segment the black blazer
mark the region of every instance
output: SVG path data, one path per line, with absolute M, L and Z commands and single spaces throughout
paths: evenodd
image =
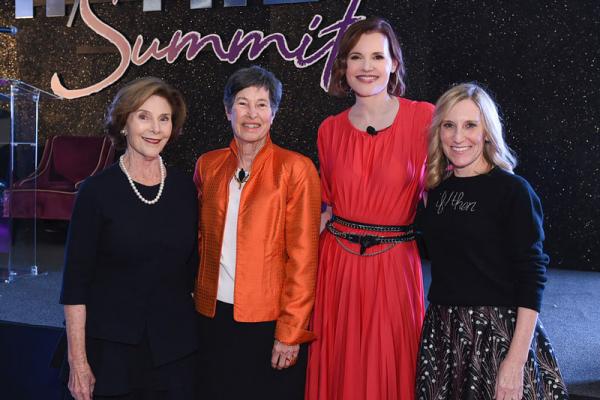
M 86 336 L 129 344 L 138 344 L 146 332 L 156 366 L 163 364 L 193 352 L 197 348 L 196 317 L 191 294 L 198 265 L 197 238 L 197 199 L 196 190 L 191 178 L 172 169 L 168 169 L 164 190 L 159 201 L 153 205 L 144 204 L 135 194 L 123 172 L 116 163 L 98 175 L 87 179 L 80 188 L 69 228 L 66 251 L 62 290 L 60 300 L 61 304 L 86 304 Z M 159 185 L 151 187 L 136 185 L 146 199 L 155 198 Z

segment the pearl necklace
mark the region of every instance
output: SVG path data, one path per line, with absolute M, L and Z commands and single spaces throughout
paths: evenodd
M 143 197 L 137 188 L 133 180 L 129 174 L 124 164 L 124 155 L 122 155 L 119 160 L 119 166 L 126 176 L 132 189 L 139 199 L 144 203 L 149 205 L 153 205 L 157 203 L 161 196 L 164 188 L 165 180 L 165 169 L 164 164 L 161 157 L 159 155 L 160 169 L 160 173 L 161 177 L 159 189 L 155 199 L 149 200 Z

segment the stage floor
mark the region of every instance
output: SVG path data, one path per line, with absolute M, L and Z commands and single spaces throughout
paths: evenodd
M 600 398 L 600 272 L 593 272 L 550 269 L 548 273 L 548 281 L 540 317 L 551 339 L 571 394 L 583 396 L 577 398 Z M 63 317 L 62 306 L 58 304 L 61 282 L 63 241 L 53 233 L 53 240 L 43 240 L 40 246 L 40 275 L 36 277 L 23 276 L 10 283 L 0 283 L 0 320 L 40 326 L 63 327 Z M 425 262 L 423 268 L 426 291 L 430 281 L 429 266 Z

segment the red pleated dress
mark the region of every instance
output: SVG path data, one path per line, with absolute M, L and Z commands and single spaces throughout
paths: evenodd
M 415 241 L 400 243 L 385 251 L 391 245 L 383 244 L 369 248 L 364 256 L 358 255 L 359 245 L 335 237 L 325 229 L 320 238 L 319 264 L 316 300 L 312 323 L 317 339 L 310 345 L 306 392 L 306 400 L 413 400 L 414 395 L 416 359 L 424 311 L 423 290 L 420 259 Z M 427 145 L 427 132 L 433 110 L 432 104 L 399 98 L 400 106 L 392 126 L 372 136 L 355 128 L 349 120 L 349 110 L 328 118 L 321 124 L 318 134 L 318 145 L 323 201 L 332 207 L 335 215 L 352 221 L 380 225 L 406 225 L 413 222 L 417 203 L 423 191 Z M 355 230 L 336 224 L 339 230 L 378 235 L 382 233 Z

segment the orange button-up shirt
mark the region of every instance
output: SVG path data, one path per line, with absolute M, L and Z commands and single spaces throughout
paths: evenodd
M 282 148 L 274 144 L 267 137 L 267 142 L 255 157 L 249 179 L 245 184 L 241 194 L 238 217 L 235 284 L 234 289 L 234 320 L 242 322 L 276 321 L 275 339 L 287 344 L 297 344 L 312 340 L 315 336 L 307 329 L 314 302 L 320 217 L 320 187 L 318 174 L 311 160 L 297 153 Z M 199 232 L 200 263 L 195 292 L 195 303 L 198 313 L 214 318 L 215 312 L 223 235 L 229 195 L 229 184 L 237 168 L 237 145 L 233 140 L 229 147 L 205 153 L 197 161 L 194 177 L 198 190 L 198 200 L 200 217 Z

